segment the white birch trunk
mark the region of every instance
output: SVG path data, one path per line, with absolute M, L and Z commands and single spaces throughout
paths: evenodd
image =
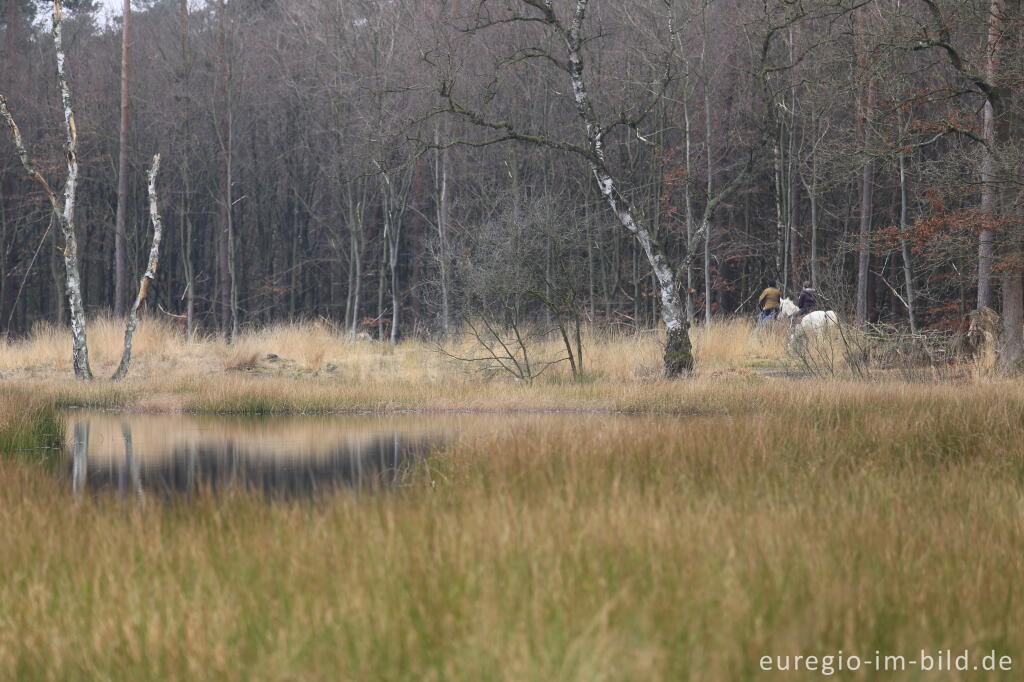
M 59 0 L 54 0 L 52 29 L 56 50 L 58 74 L 67 139 L 65 149 L 68 167 L 68 174 L 64 190 L 64 201 L 61 225 L 65 239 L 64 257 L 67 274 L 66 283 L 72 330 L 74 370 L 77 378 L 85 380 L 93 379 L 89 363 L 86 332 L 86 321 L 81 290 L 81 280 L 78 267 L 77 240 L 75 230 L 74 213 L 79 169 L 77 155 L 77 131 L 65 66 L 65 56 L 62 39 L 63 9 Z
M 707 201 L 711 201 L 713 186 L 713 165 L 711 141 L 711 90 L 710 81 L 711 75 L 708 63 L 708 48 L 707 3 L 703 3 L 701 7 L 703 89 L 705 129 L 706 195 Z M 710 226 L 706 220 L 703 241 L 704 259 L 704 287 L 705 291 L 704 312 L 705 325 L 710 326 L 712 322 L 711 236 Z
M 592 156 L 590 160 L 591 169 L 602 195 L 622 226 L 636 238 L 646 256 L 660 287 L 661 315 L 667 331 L 667 340 L 664 359 L 667 376 L 678 376 L 689 373 L 694 365 L 688 331 L 688 324 L 680 297 L 675 273 L 661 246 L 646 227 L 636 221 L 631 209 L 619 193 L 614 179 L 606 167 L 603 140 L 604 132 L 594 111 L 583 74 L 581 29 L 589 0 L 578 0 L 571 24 L 563 33 L 569 60 L 569 70 L 577 112 L 585 124 L 588 143 Z
M 134 304 L 129 312 L 125 333 L 122 357 L 118 367 L 112 377 L 114 381 L 123 379 L 127 374 L 131 360 L 133 336 L 137 326 L 137 319 L 138 311 L 147 296 L 150 283 L 155 279 L 159 256 L 159 251 L 162 235 L 162 220 L 159 212 L 156 189 L 156 181 L 160 163 L 160 155 L 156 154 L 153 159 L 148 179 L 148 189 L 150 209 L 150 214 L 154 230 L 152 244 L 146 271 L 141 279 L 138 293 Z
M 66 72 L 62 35 L 64 13 L 60 0 L 54 0 L 53 7 L 52 32 L 55 46 L 58 78 L 66 133 L 65 152 L 67 163 L 67 177 L 64 189 L 63 204 L 37 169 L 25 149 L 19 130 L 8 108 L 6 100 L 0 95 L 0 113 L 9 127 L 17 153 L 27 174 L 41 186 L 46 194 L 59 224 L 64 238 L 63 254 L 66 272 L 66 293 L 69 305 L 72 333 L 72 361 L 76 378 L 84 380 L 93 379 L 89 363 L 86 330 L 86 324 L 79 271 L 74 217 L 79 167 L 77 157 L 77 131 Z

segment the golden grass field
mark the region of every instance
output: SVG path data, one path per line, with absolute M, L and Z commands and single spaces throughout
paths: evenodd
M 836 679 L 1019 679 L 1024 657 L 1024 385 L 968 375 L 954 383 L 779 378 L 763 371 L 782 362 L 784 339 L 758 336 L 740 321 L 694 332 L 699 370 L 693 380 L 663 381 L 657 335 L 588 337 L 585 382 L 572 383 L 561 368 L 529 385 L 465 372 L 418 341 L 391 347 L 345 340 L 325 328 L 293 326 L 253 333 L 232 348 L 208 338 L 190 344 L 159 325 L 141 327 L 133 371 L 125 383 L 73 381 L 66 333 L 47 329 L 0 352 L 0 528 L 0 680 L 722 680 L 819 679 L 822 673 L 763 672 L 758 663 L 762 655 L 894 654 L 916 657 L 921 648 L 1010 655 L 1015 671 L 1002 673 L 836 672 Z M 561 415 L 541 420 L 513 413 L 495 427 L 467 429 L 412 471 L 401 488 L 359 497 L 342 492 L 319 503 L 273 503 L 243 492 L 172 505 L 72 498 L 39 444 L 59 445 L 61 404 L 151 411 L 514 410 L 624 411 L 633 418 Z M 113 368 L 120 336 L 115 325 L 102 321 L 90 327 L 95 370 Z

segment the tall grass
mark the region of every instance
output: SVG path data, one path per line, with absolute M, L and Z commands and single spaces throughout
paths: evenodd
M 474 365 L 453 360 L 428 341 L 409 340 L 396 347 L 351 337 L 322 323 L 279 325 L 244 333 L 233 346 L 216 336 L 202 336 L 192 340 L 159 319 L 147 319 L 137 329 L 135 358 L 128 380 L 116 384 L 108 381 L 72 382 L 66 332 L 49 325 L 38 325 L 28 338 L 0 346 L 0 375 L 11 384 L 53 397 L 58 405 L 159 411 L 188 410 L 259 413 L 298 411 L 445 409 L 603 409 L 693 411 L 676 399 L 678 385 L 662 381 L 661 337 L 658 332 L 616 333 L 591 329 L 584 337 L 584 382 L 573 382 L 567 363 L 554 366 L 531 385 L 477 372 Z M 764 365 L 777 361 L 784 349 L 778 335 L 756 333 L 746 321 L 729 321 L 693 331 L 698 376 L 755 376 Z M 120 324 L 100 316 L 90 325 L 90 349 L 97 375 L 106 375 L 119 362 Z M 531 347 L 534 358 L 558 358 L 565 350 L 554 338 Z M 468 354 L 471 338 L 458 336 L 445 343 L 453 354 Z
M 990 380 L 926 383 L 779 379 L 761 370 L 778 362 L 786 340 L 735 322 L 694 330 L 698 377 L 676 382 L 661 380 L 658 336 L 589 333 L 584 354 L 588 381 L 572 383 L 562 367 L 530 384 L 466 372 L 424 343 L 408 342 L 393 348 L 349 339 L 325 327 L 288 326 L 253 332 L 232 347 L 210 337 L 189 341 L 151 320 L 140 329 L 139 363 L 126 383 L 70 381 L 65 335 L 43 327 L 28 339 L 0 350 L 0 680 L 410 680 L 729 680 L 819 677 L 760 672 L 760 656 L 783 654 L 918 654 L 920 649 L 995 650 L 1024 665 L 1024 604 L 1017 596 L 1024 577 L 1024 385 Z M 340 492 L 316 503 L 270 503 L 245 491 L 170 505 L 70 498 L 66 481 L 36 464 L 62 438 L 58 406 L 87 405 L 154 411 L 300 412 L 437 410 L 598 410 L 634 413 L 634 419 L 570 415 L 541 420 L 521 414 L 478 421 L 413 471 L 396 491 L 372 495 Z M 116 362 L 115 324 L 99 321 L 90 335 L 99 367 Z M 884 679 L 921 679 L 912 668 Z
M 54 400 L 40 394 L 0 385 L 0 458 L 17 459 L 33 463 L 39 463 L 52 467 L 59 455 L 63 442 L 64 428 Z
M 106 499 L 73 504 L 61 482 L 20 461 L 0 463 L 0 680 L 292 680 L 580 680 L 613 679 L 676 680 L 807 679 L 818 676 L 759 672 L 758 661 L 765 654 L 892 653 L 916 656 L 920 649 L 953 648 L 1024 656 L 1024 604 L 1017 597 L 1024 573 L 1023 391 L 1018 385 L 938 386 L 835 384 L 809 389 L 793 382 L 708 382 L 685 393 L 719 412 L 705 417 L 640 416 L 632 420 L 568 417 L 542 423 L 510 417 L 504 426 L 468 431 L 417 469 L 397 492 L 360 497 L 342 493 L 319 504 L 266 504 L 250 494 L 200 499 L 193 506 L 127 505 Z M 883 679 L 922 679 L 915 669 Z M 846 673 L 839 679 L 873 679 Z
M 196 375 L 213 372 L 257 370 L 259 375 L 301 376 L 318 375 L 353 380 L 400 378 L 411 380 L 434 380 L 456 376 L 474 377 L 473 366 L 453 361 L 437 351 L 436 343 L 411 339 L 395 347 L 351 336 L 322 322 L 279 324 L 244 332 L 233 346 L 217 335 L 201 335 L 189 341 L 181 330 L 157 318 L 143 319 L 135 335 L 132 376 L 147 378 Z M 635 380 L 660 373 L 662 334 L 656 331 L 616 332 L 589 329 L 584 337 L 584 366 L 593 375 L 616 380 Z M 755 333 L 750 322 L 738 319 L 720 322 L 708 327 L 698 327 L 692 332 L 698 372 L 742 367 L 767 360 L 777 360 L 783 353 L 784 338 L 777 334 Z M 0 346 L 0 372 L 10 378 L 36 378 L 71 372 L 68 331 L 51 324 L 38 324 L 26 338 Z M 120 360 L 123 329 L 119 321 L 101 316 L 89 321 L 90 356 L 98 375 L 108 375 Z M 543 359 L 559 359 L 565 352 L 560 339 L 553 336 L 531 344 L 530 353 Z M 445 341 L 447 348 L 467 355 L 473 342 L 467 334 Z M 549 372 L 564 378 L 570 373 L 567 362 Z

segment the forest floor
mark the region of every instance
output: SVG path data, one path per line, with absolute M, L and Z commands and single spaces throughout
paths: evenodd
M 661 380 L 657 336 L 640 335 L 588 340 L 586 380 L 574 383 L 560 366 L 531 384 L 469 372 L 424 344 L 410 342 L 395 349 L 341 340 L 325 328 L 282 327 L 244 337 L 234 348 L 208 339 L 185 346 L 167 330 L 141 329 L 132 373 L 125 383 L 71 380 L 66 335 L 47 329 L 0 354 L 0 624 L 0 679 L 432 680 L 681 680 L 808 679 L 822 677 L 823 656 L 904 656 L 907 661 L 938 650 L 1011 657 L 1017 680 L 1024 655 L 1024 498 L 1024 384 L 980 378 L 933 382 L 777 379 L 762 370 L 785 369 L 782 341 L 763 340 L 737 322 L 727 338 L 695 337 L 699 371 L 692 381 Z M 545 425 L 513 415 L 507 429 L 469 430 L 421 462 L 396 490 L 360 496 L 340 491 L 326 503 L 268 503 L 259 495 L 200 496 L 186 504 L 127 504 L 106 496 L 75 502 L 47 464 L 62 438 L 61 405 L 160 410 L 178 409 L 238 412 L 377 410 L 613 410 L 639 414 L 634 420 L 564 420 Z M 93 325 L 94 368 L 113 369 L 118 342 L 116 326 Z M 817 672 L 766 672 L 762 656 L 819 656 Z M 917 665 L 899 671 L 835 673 L 841 679 L 929 679 Z

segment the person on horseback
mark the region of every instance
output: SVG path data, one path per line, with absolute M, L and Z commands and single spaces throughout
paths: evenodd
M 758 300 L 758 304 L 761 310 L 759 321 L 763 322 L 771 319 L 775 319 L 778 315 L 781 302 L 782 292 L 777 288 L 775 280 L 768 280 L 767 286 L 760 295 Z
M 817 307 L 814 289 L 809 281 L 804 281 L 802 290 L 798 298 L 797 303 L 799 310 L 799 315 L 801 318 L 809 313 L 814 311 Z

